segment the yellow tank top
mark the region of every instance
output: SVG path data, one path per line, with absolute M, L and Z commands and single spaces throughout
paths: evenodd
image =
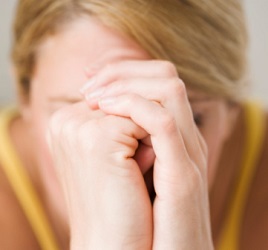
M 43 250 L 60 250 L 58 246 L 39 199 L 24 168 L 21 163 L 10 140 L 8 129 L 10 123 L 18 114 L 16 109 L 6 109 L 0 113 L 0 161 L 8 179 L 23 209 Z M 238 246 L 240 227 L 242 221 L 245 204 L 257 163 L 263 140 L 265 127 L 265 117 L 260 105 L 253 103 L 245 103 L 246 125 L 246 144 L 245 142 L 240 178 L 234 191 L 229 213 L 225 222 L 219 245 L 217 250 L 237 250 Z
M 239 249 L 239 239 L 244 212 L 245 207 L 252 180 L 254 176 L 257 166 L 257 162 L 259 159 L 262 146 L 263 146 L 265 130 L 265 113 L 259 104 L 255 102 L 245 103 L 245 125 L 246 129 L 245 136 L 245 143 L 243 147 L 243 158 L 240 167 L 241 171 L 238 181 L 237 179 L 236 187 L 232 195 L 232 198 L 228 213 L 223 227 L 221 236 L 219 244 L 217 250 L 235 250 Z
M 0 112 L 0 159 L 1 165 L 4 171 L 27 218 L 39 243 L 41 249 L 46 250 L 60 250 L 60 249 L 54 236 L 52 228 L 51 228 L 45 213 L 38 196 L 14 148 L 10 139 L 9 132 L 9 128 L 10 122 L 19 114 L 15 108 L 10 108 Z

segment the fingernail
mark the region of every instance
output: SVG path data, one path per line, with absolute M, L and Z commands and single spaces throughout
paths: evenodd
M 87 80 L 87 83 L 83 85 L 80 89 L 80 93 L 83 94 L 85 94 L 86 90 L 93 86 L 96 82 L 96 77 L 92 77 L 88 82 Z
M 102 88 L 100 88 L 93 92 L 88 94 L 85 96 L 86 100 L 90 100 L 95 99 L 99 97 L 104 93 L 105 89 L 104 87 Z
M 104 108 L 110 106 L 114 104 L 116 100 L 116 97 L 106 97 L 108 98 L 104 98 L 99 101 L 99 107 Z

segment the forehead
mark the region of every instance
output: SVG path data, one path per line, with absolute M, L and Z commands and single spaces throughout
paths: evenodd
M 37 87 L 43 89 L 44 93 L 49 92 L 57 93 L 61 90 L 67 91 L 76 90 L 86 81 L 85 68 L 100 67 L 119 60 L 130 59 L 150 59 L 149 55 L 133 41 L 122 34 L 103 25 L 94 18 L 87 17 L 85 18 L 80 18 L 67 24 L 56 34 L 46 39 L 40 46 L 38 50 L 34 74 L 32 79 L 33 87 Z
M 109 28 L 103 25 L 95 18 L 86 17 L 80 18 L 64 25 L 61 31 L 45 40 L 40 46 L 37 55 L 36 65 L 32 83 L 33 89 L 37 92 L 39 97 L 43 98 L 55 99 L 64 97 L 68 100 L 75 100 L 81 98 L 78 89 L 88 80 L 85 71 L 86 68 L 90 68 L 101 67 L 110 63 L 125 59 L 138 60 L 150 59 L 150 56 L 139 46 L 132 40 L 115 30 Z M 205 99 L 206 95 L 188 89 L 189 100 Z
M 139 46 L 132 40 L 120 32 L 105 26 L 95 18 L 91 17 L 82 17 L 74 21 L 65 24 L 61 30 L 54 35 L 47 38 L 41 45 L 38 50 L 37 67 L 41 69 L 42 64 L 48 61 L 53 62 L 57 62 L 61 60 L 61 64 L 56 66 L 58 67 L 72 65 L 72 63 L 81 64 L 86 67 L 90 67 L 96 65 L 101 66 L 118 60 L 129 59 L 150 59 L 149 55 Z

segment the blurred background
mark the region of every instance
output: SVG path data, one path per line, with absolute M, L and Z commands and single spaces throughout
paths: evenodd
M 251 78 L 254 84 L 250 91 L 252 96 L 261 99 L 268 108 L 268 75 L 267 77 L 268 69 L 268 17 L 267 13 L 268 7 L 268 0 L 262 0 L 255 1 L 251 0 L 244 0 L 247 17 L 250 39 L 249 57 L 250 61 Z M 7 103 L 14 102 L 14 84 L 11 78 L 10 69 L 9 54 L 11 22 L 14 11 L 16 0 L 0 0 L 0 105 L 3 105 Z

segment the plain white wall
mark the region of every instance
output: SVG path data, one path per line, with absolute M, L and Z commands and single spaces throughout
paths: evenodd
M 250 46 L 249 55 L 251 70 L 251 77 L 253 82 L 252 93 L 253 96 L 261 98 L 268 108 L 268 44 L 268 17 L 267 13 L 268 7 L 268 0 L 260 0 L 256 1 L 252 0 L 245 0 L 246 13 L 248 18 L 248 26 L 250 34 Z
M 251 74 L 254 85 L 250 93 L 255 97 L 261 98 L 268 108 L 268 78 L 267 74 L 268 70 L 268 17 L 267 13 L 268 7 L 268 0 L 262 0 L 254 1 L 252 0 L 244 0 L 246 11 L 248 18 L 248 24 L 251 40 L 249 54 L 251 69 Z M 14 0 L 0 0 L 0 103 L 4 103 L 11 102 L 14 98 L 14 90 L 11 78 L 9 72 L 9 56 L 10 34 L 11 19 L 16 1 Z
M 9 56 L 10 36 L 10 32 L 11 20 L 16 0 L 0 0 L 0 104 L 6 103 L 10 101 L 14 98 L 14 92 L 12 84 L 12 82 L 9 71 Z

